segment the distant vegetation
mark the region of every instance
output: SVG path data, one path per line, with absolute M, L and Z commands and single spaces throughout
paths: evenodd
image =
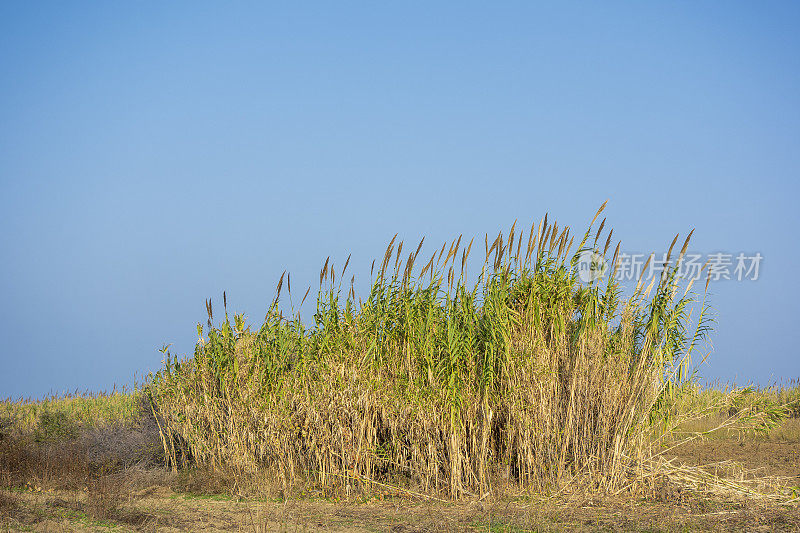
M 131 391 L 116 389 L 109 393 L 76 393 L 59 396 L 51 396 L 40 400 L 8 399 L 0 403 L 0 424 L 5 425 L 7 431 L 22 434 L 33 435 L 35 439 L 43 441 L 49 440 L 53 441 L 76 436 L 81 430 L 105 428 L 116 426 L 129 426 L 139 418 L 139 412 L 136 394 Z
M 674 239 L 661 276 L 649 283 L 642 279 L 626 300 L 612 273 L 586 285 L 578 280 L 579 254 L 587 249 L 609 257 L 613 230 L 604 236 L 605 219 L 594 230 L 601 208 L 575 246 L 572 231 L 544 218 L 527 233 L 511 230 L 475 247 L 459 238 L 437 250 L 429 260 L 421 256 L 422 242 L 409 252 L 393 238 L 378 266 L 373 263 L 373 282 L 367 301 L 357 301 L 346 266 L 338 273 L 326 262 L 321 271 L 313 325 L 305 325 L 294 308 L 286 318 L 278 307 L 284 276 L 262 325 L 254 331 L 239 314 L 230 321 L 226 307 L 222 324 L 214 325 L 212 303 L 207 301 L 208 329 L 198 325 L 198 340 L 193 357 L 178 360 L 165 349 L 165 367 L 153 376 L 148 390 L 162 425 L 166 455 L 176 465 L 188 463 L 242 475 L 268 470 L 286 487 L 305 479 L 325 486 L 349 489 L 376 483 L 403 483 L 425 493 L 456 497 L 485 494 L 503 482 L 535 490 L 551 490 L 570 482 L 608 490 L 622 485 L 681 422 L 682 408 L 690 404 L 695 390 L 694 357 L 709 331 L 708 306 L 676 275 L 691 235 L 677 249 Z M 752 427 L 770 427 L 786 413 L 779 408 L 742 412 Z M 470 254 L 483 252 L 484 258 L 477 282 L 469 285 L 466 271 Z M 744 396 L 739 392 L 725 397 L 726 406 Z M 616 265 L 618 244 L 610 262 Z

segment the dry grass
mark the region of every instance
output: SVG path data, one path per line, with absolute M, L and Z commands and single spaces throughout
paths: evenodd
M 87 492 L 85 508 L 88 516 L 95 520 L 101 520 L 112 519 L 119 515 L 121 506 L 125 497 L 129 493 L 128 480 L 122 473 L 110 474 L 99 472 L 90 477 L 87 484 Z
M 800 513 L 794 508 L 775 506 L 751 500 L 732 500 L 708 497 L 666 486 L 658 493 L 646 499 L 590 494 L 574 494 L 556 498 L 490 499 L 479 502 L 435 502 L 402 498 L 364 502 L 310 499 L 273 501 L 244 501 L 187 494 L 176 494 L 164 489 L 137 492 L 123 505 L 115 518 L 97 522 L 83 514 L 84 498 L 64 493 L 40 494 L 18 492 L 11 495 L 17 511 L 2 525 L 11 529 L 63 531 L 105 530 L 124 531 L 338 531 L 350 533 L 376 531 L 411 532 L 489 531 L 494 532 L 555 531 L 796 531 L 800 526 Z
M 64 419 L 59 417 L 41 417 L 33 427 L 22 418 L 18 419 L 19 426 L 13 426 L 0 436 L 0 487 L 8 490 L 22 488 L 37 491 L 60 490 L 87 490 L 95 510 L 101 515 L 104 508 L 113 509 L 112 498 L 105 497 L 117 491 L 126 491 L 123 479 L 129 479 L 128 473 L 145 467 L 162 466 L 164 460 L 159 440 L 157 427 L 151 413 L 137 408 L 138 420 L 109 421 L 105 427 L 82 423 L 80 419 L 68 422 L 69 431 L 63 430 Z M 51 414 L 59 412 L 50 408 L 38 412 Z
M 75 439 L 59 443 L 29 440 L 11 448 L 7 439 L 0 450 L 0 461 L 17 456 L 14 483 L 0 487 L 0 529 L 79 531 L 112 528 L 116 531 L 374 531 L 574 531 L 581 530 L 664 531 L 797 530 L 800 526 L 798 504 L 780 505 L 761 496 L 787 488 L 763 484 L 777 480 L 791 480 L 785 485 L 800 485 L 800 440 L 785 442 L 769 435 L 780 432 L 787 436 L 796 420 L 788 420 L 767 434 L 731 433 L 727 439 L 698 438 L 673 451 L 679 457 L 643 481 L 635 493 L 601 494 L 577 483 L 564 486 L 558 494 L 547 496 L 521 491 L 511 483 L 487 496 L 454 503 L 385 486 L 368 494 L 352 492 L 349 497 L 341 491 L 310 486 L 304 493 L 287 494 L 265 471 L 243 481 L 221 469 L 185 469 L 174 475 L 163 468 L 125 467 L 133 461 L 96 462 L 88 458 L 99 456 L 83 446 L 97 446 L 97 441 Z M 261 498 L 242 499 L 225 495 L 241 493 L 241 482 Z M 739 485 L 732 488 L 719 483 L 720 479 Z M 68 453 L 52 455 L 59 445 Z M 745 499 L 741 487 L 754 490 Z
M 0 438 L 0 524 L 10 528 L 18 526 L 24 529 L 33 526 L 40 530 L 69 530 L 97 527 L 110 524 L 124 524 L 137 528 L 152 521 L 149 514 L 130 508 L 131 494 L 147 486 L 168 484 L 163 467 L 163 456 L 153 456 L 154 450 L 161 451 L 157 431 L 145 417 L 134 423 L 109 422 L 110 426 L 100 427 L 78 424 L 78 432 L 50 432 L 48 438 L 42 439 L 42 425 L 13 427 Z M 159 465 L 160 469 L 152 470 L 154 464 Z

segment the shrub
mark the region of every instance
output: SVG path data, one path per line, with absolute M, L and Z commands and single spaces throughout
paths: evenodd
M 70 417 L 66 412 L 46 409 L 39 412 L 38 420 L 38 424 L 34 433 L 34 440 L 37 442 L 55 442 L 75 438 L 78 434 L 78 426 Z

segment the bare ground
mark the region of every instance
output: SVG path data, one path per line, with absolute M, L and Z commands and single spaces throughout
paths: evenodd
M 800 506 L 766 503 L 753 499 L 713 496 L 666 485 L 649 493 L 647 497 L 564 494 L 552 499 L 531 496 L 462 502 L 428 501 L 391 491 L 366 499 L 362 497 L 343 501 L 312 492 L 300 498 L 240 499 L 224 496 L 207 480 L 182 478 L 151 464 L 146 468 L 135 466 L 98 476 L 81 477 L 89 482 L 66 484 L 55 479 L 75 479 L 89 472 L 88 466 L 67 469 L 63 457 L 49 453 L 36 458 L 40 465 L 24 485 L 5 484 L 0 491 L 0 531 L 340 531 L 345 532 L 508 531 L 800 531 Z M 688 464 L 722 463 L 721 471 L 733 464 L 756 475 L 780 477 L 786 486 L 800 488 L 800 433 L 792 430 L 788 438 L 751 438 L 696 441 L 671 451 L 679 461 Z M 63 453 L 74 458 L 76 452 L 59 447 Z M 31 461 L 26 454 L 19 461 Z
M 90 518 L 91 502 L 86 491 L 40 491 L 35 487 L 24 490 L 3 491 L 0 503 L 0 523 L 3 531 L 322 531 L 362 532 L 483 531 L 727 531 L 800 531 L 800 507 L 758 503 L 753 500 L 712 498 L 680 491 L 668 491 L 645 498 L 625 498 L 574 496 L 551 500 L 532 498 L 493 501 L 454 503 L 424 501 L 401 497 L 363 502 L 308 498 L 284 501 L 239 500 L 226 497 L 179 493 L 160 485 L 155 485 L 126 495 L 102 517 Z

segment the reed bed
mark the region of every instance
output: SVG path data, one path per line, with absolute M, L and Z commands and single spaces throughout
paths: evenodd
M 12 399 L 0 400 L 0 429 L 20 435 L 25 434 L 38 434 L 43 436 L 52 433 L 68 436 L 76 434 L 81 430 L 104 428 L 112 426 L 122 426 L 127 427 L 135 423 L 139 417 L 139 401 L 136 392 L 124 388 L 118 389 L 114 387 L 112 391 L 95 393 L 78 391 L 62 395 L 53 395 L 40 399 Z
M 744 392 L 735 405 L 728 406 L 727 410 L 733 412 L 752 406 L 766 405 L 770 404 L 786 406 L 787 410 L 787 416 L 795 419 L 800 418 L 800 378 L 793 378 L 760 387 L 752 385 L 738 386 L 734 384 L 715 383 L 703 388 L 697 387 L 696 394 L 692 397 L 687 410 L 707 409 L 708 407 L 722 403 L 724 405 L 727 397 L 734 391 L 740 391 Z M 720 415 L 727 415 L 726 411 Z
M 704 289 L 698 294 L 677 276 L 691 234 L 677 250 L 675 236 L 659 277 L 638 282 L 628 299 L 614 280 L 619 244 L 612 248 L 612 230 L 604 234 L 603 204 L 575 245 L 573 231 L 545 218 L 525 232 L 512 229 L 477 245 L 457 239 L 423 256 L 423 241 L 409 251 L 394 236 L 379 263 L 373 263 L 371 290 L 365 302 L 356 298 L 353 278 L 346 278 L 349 258 L 340 272 L 326 261 L 320 273 L 313 324 L 305 325 L 293 307 L 285 317 L 278 304 L 283 287 L 291 293 L 291 278 L 282 276 L 262 326 L 255 329 L 239 314 L 230 321 L 223 298 L 224 318 L 215 325 L 212 303 L 207 301 L 208 325 L 197 325 L 198 340 L 192 357 L 177 358 L 165 348 L 164 368 L 150 376 L 146 391 L 158 416 L 166 455 L 174 467 L 190 464 L 244 476 L 267 472 L 288 489 L 300 482 L 349 491 L 390 484 L 435 497 L 482 496 L 509 485 L 532 491 L 555 491 L 569 483 L 597 490 L 618 490 L 647 469 L 664 434 L 677 427 L 680 407 L 695 385 L 695 359 L 702 360 L 710 322 Z M 579 279 L 580 254 L 589 249 L 610 260 L 610 273 L 587 284 Z M 470 256 L 483 252 L 482 265 L 474 283 L 467 274 Z

